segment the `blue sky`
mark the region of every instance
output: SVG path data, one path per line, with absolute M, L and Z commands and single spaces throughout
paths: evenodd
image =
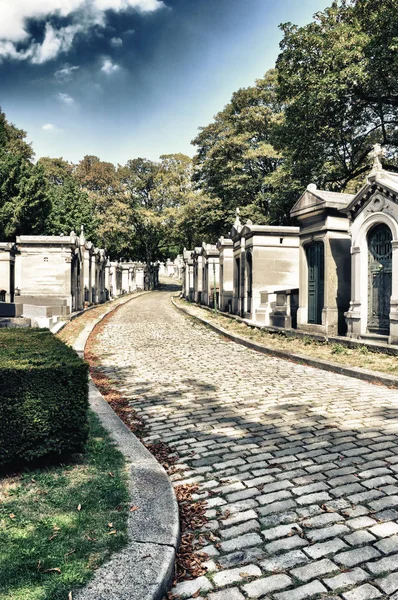
M 162 154 L 181 152 L 192 155 L 195 150 L 190 144 L 200 126 L 206 126 L 237 89 L 250 85 L 276 63 L 281 36 L 278 23 L 289 21 L 302 25 L 310 21 L 313 13 L 331 4 L 325 0 L 130 0 L 0 0 L 0 105 L 9 120 L 27 131 L 37 156 L 61 157 L 76 162 L 86 154 L 94 154 L 112 163 L 125 163 L 128 159 L 140 156 L 155 160 Z

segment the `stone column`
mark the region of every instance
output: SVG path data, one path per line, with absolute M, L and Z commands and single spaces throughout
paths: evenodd
M 345 314 L 347 326 L 347 336 L 351 338 L 358 338 L 361 334 L 361 315 L 362 311 L 361 298 L 361 249 L 357 246 L 353 246 L 351 249 L 351 298 L 348 311 Z
M 392 291 L 390 307 L 390 330 L 389 343 L 394 344 L 398 344 L 398 240 L 392 240 Z

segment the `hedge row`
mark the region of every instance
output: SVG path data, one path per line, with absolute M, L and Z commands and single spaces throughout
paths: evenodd
M 28 329 L 0 329 L 0 467 L 27 462 L 46 457 L 82 451 L 88 432 L 87 418 L 88 398 L 88 366 L 78 356 L 75 351 L 53 336 L 48 330 Z

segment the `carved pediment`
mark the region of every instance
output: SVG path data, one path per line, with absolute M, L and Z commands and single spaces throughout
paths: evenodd
M 350 219 L 353 220 L 364 211 L 368 213 L 382 212 L 398 214 L 398 175 L 384 171 L 379 171 L 373 176 L 368 178 L 366 185 L 359 191 L 347 208 L 345 212 L 349 215 Z

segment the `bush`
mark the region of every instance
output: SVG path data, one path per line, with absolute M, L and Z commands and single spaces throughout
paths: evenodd
M 30 462 L 37 459 L 81 451 L 87 438 L 88 380 L 88 366 L 78 356 L 75 351 L 56 338 L 47 330 L 27 329 L 0 329 L 0 467 L 17 463 Z

